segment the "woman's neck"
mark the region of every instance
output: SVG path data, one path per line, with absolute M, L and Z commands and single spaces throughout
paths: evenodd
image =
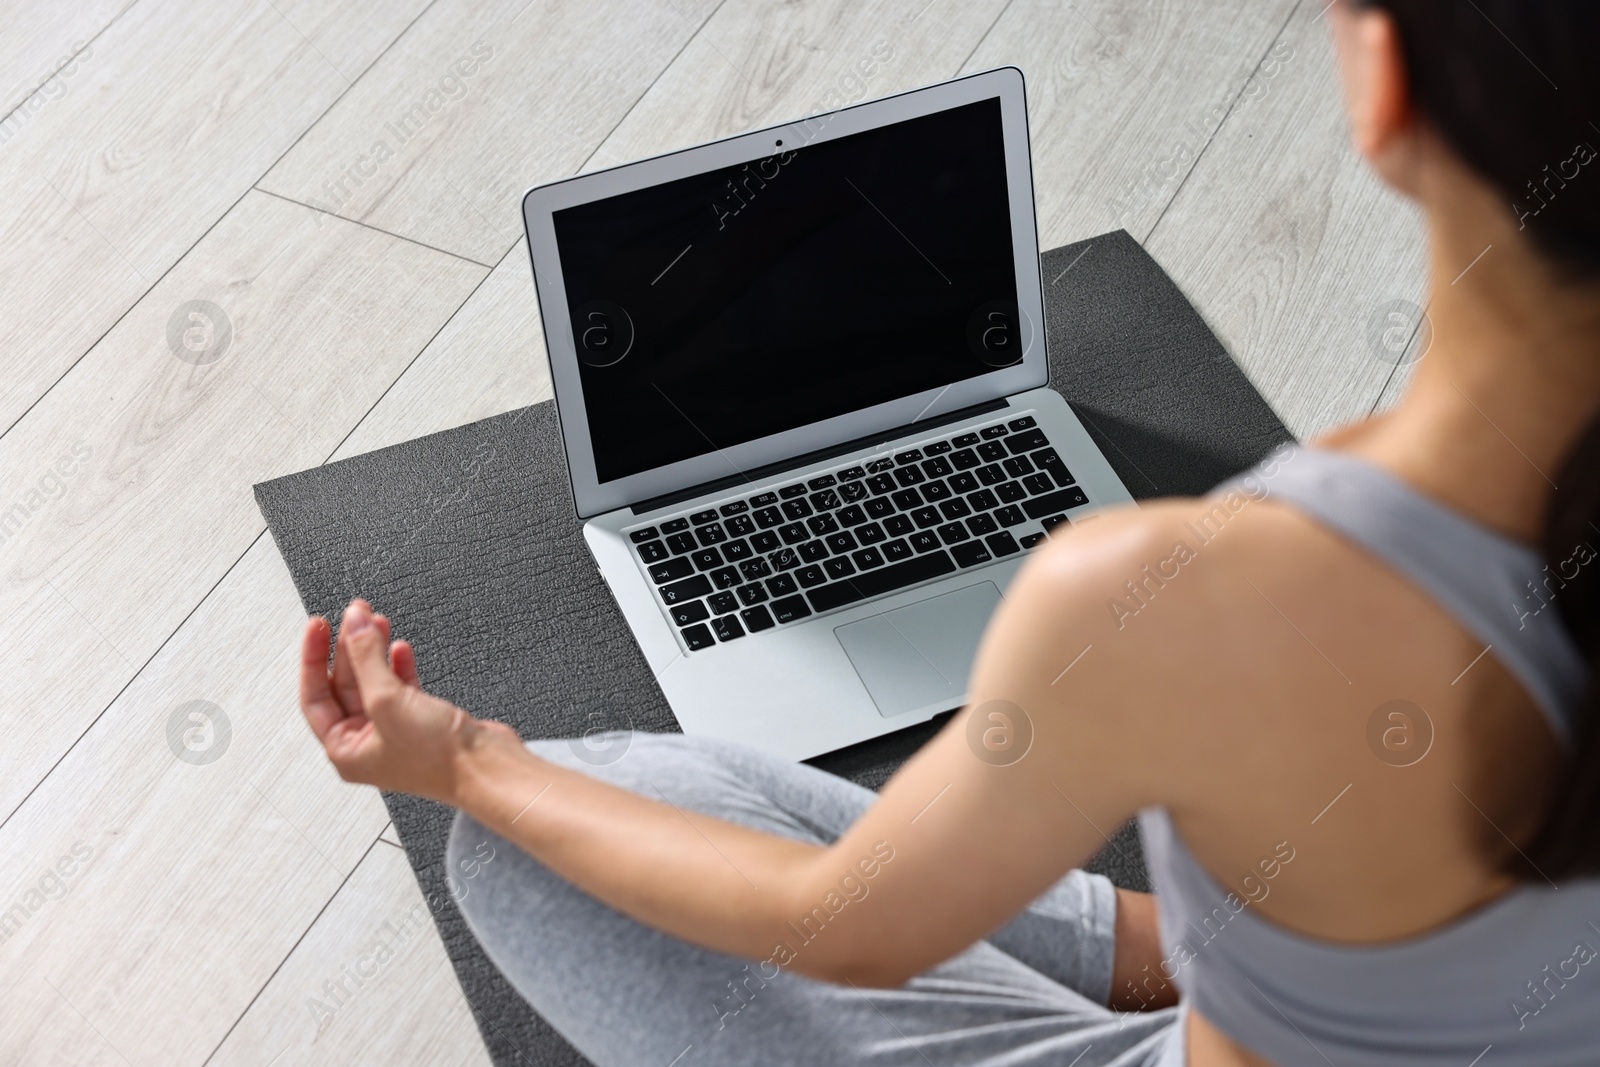
M 1423 491 L 1521 541 L 1536 543 L 1542 532 L 1547 504 L 1575 438 L 1600 411 L 1600 285 L 1562 286 L 1500 204 L 1457 204 L 1448 213 L 1432 212 L 1430 317 L 1433 339 L 1401 401 L 1393 410 L 1330 436 L 1327 442 L 1380 463 Z M 1473 210 L 1477 225 L 1453 226 L 1463 209 Z

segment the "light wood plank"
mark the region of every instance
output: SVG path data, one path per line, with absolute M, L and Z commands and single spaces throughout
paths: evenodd
M 321 41 L 352 72 L 394 38 L 420 0 L 368 0 L 352 5 L 330 0 L 297 0 L 294 27 L 267 1 L 196 5 L 180 0 L 140 0 L 104 32 L 59 99 L 51 100 L 0 148 L 0 187 L 8 192 L 0 206 L 0 306 L 28 311 L 0 317 L 0 349 L 8 354 L 7 374 L 0 377 L 1 434 L 194 243 L 347 87 L 347 82 L 302 34 Z
M 0 659 L 12 688 L 0 714 L 8 743 L 0 757 L 0 814 L 10 811 L 262 531 L 249 486 L 323 460 L 485 274 L 470 263 L 258 193 L 251 193 L 13 431 L 0 440 L 0 502 L 32 501 L 60 458 L 81 457 L 55 500 L 41 497 L 0 549 Z M 177 359 L 168 343 L 169 321 L 197 297 L 223 306 L 232 323 L 233 344 L 218 362 L 198 367 Z
M 0 145 L 4 144 L 8 134 L 20 129 L 71 89 L 82 67 L 94 62 L 93 39 L 132 4 L 133 0 L 83 0 L 70 4 L 41 0 L 3 0 L 0 4 L 0 24 L 7 31 L 0 38 L 0 119 L 6 118 L 15 108 L 23 109 L 12 121 L 0 123 Z M 72 62 L 81 53 L 82 63 Z
M 550 0 L 439 0 L 260 183 L 262 189 L 488 264 L 496 263 L 520 233 L 519 199 L 526 187 L 573 173 L 672 59 L 714 6 L 714 0 L 631 2 L 604 0 L 580 5 Z
M 391 821 L 379 835 L 380 840 L 388 843 L 396 847 L 403 847 L 396 831 Z
M 1122 0 L 1087 0 L 1063 5 L 1051 0 L 1015 0 L 965 68 L 970 72 L 1011 64 L 1026 74 L 1041 248 L 1047 249 L 1122 227 L 1143 241 L 1202 153 L 1275 39 L 1296 0 L 1231 0 L 1209 3 L 1185 0 L 1130 4 Z
M 424 900 L 402 853 L 382 843 L 374 847 L 225 1041 L 207 1067 L 255 1067 L 270 1062 L 275 1067 L 333 1067 L 360 1064 L 486 1065 L 490 1062 Z
M 1379 182 L 1349 148 L 1341 94 L 1320 4 L 1300 3 L 1279 44 L 1274 77 L 1261 70 L 1146 242 L 1149 249 L 1185 290 L 1249 376 L 1293 432 L 1302 438 L 1366 413 L 1377 399 L 1392 368 L 1392 355 L 1374 347 L 1374 323 L 1381 333 L 1383 307 L 1395 299 L 1421 301 L 1424 270 L 1420 220 L 1413 209 Z

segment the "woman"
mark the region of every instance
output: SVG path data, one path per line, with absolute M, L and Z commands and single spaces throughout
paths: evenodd
M 1419 203 L 1431 232 L 1433 345 L 1399 407 L 1272 459 L 1214 496 L 1112 511 L 1041 549 L 1014 583 L 979 652 L 968 708 L 876 795 L 817 771 L 718 742 L 641 734 L 612 765 L 589 767 L 560 742 L 531 744 L 422 692 L 410 648 L 359 600 L 346 611 L 330 678 L 327 622 L 310 619 L 304 642 L 303 709 L 343 778 L 436 798 L 461 809 L 449 852 L 452 868 L 493 847 L 462 908 L 493 961 L 542 1015 L 597 1064 L 1339 1064 L 1579 1064 L 1600 1048 L 1600 720 L 1588 676 L 1596 645 L 1595 550 L 1600 534 L 1600 174 L 1591 145 L 1600 144 L 1600 16 L 1585 3 L 1502 0 L 1337 0 L 1333 21 L 1357 148 L 1387 182 Z M 1131 816 L 1140 816 L 1158 897 L 1125 892 L 1074 868 Z M 973 744 L 992 723 L 1033 728 L 1027 756 L 1000 767 Z

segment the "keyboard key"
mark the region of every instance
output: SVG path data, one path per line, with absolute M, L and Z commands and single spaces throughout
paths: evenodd
M 953 468 L 948 459 L 941 457 L 926 460 L 922 465 L 923 472 L 930 478 L 942 478 L 952 473 Z
M 1033 427 L 1011 437 L 1005 442 L 1005 446 L 1013 455 L 1024 452 L 1031 451 L 1048 447 L 1049 442 L 1042 430 Z
M 1020 482 L 1008 481 L 1002 484 L 995 486 L 994 491 L 1000 500 L 1006 503 L 1014 503 L 1023 499 L 1028 495 L 1026 490 Z
M 1040 532 L 1026 535 L 1021 538 L 1021 547 L 1024 549 L 1032 549 L 1047 539 L 1047 534 Z
M 878 519 L 886 518 L 894 513 L 894 505 L 890 499 L 879 497 L 868 501 L 865 505 L 865 510 L 870 517 Z
M 861 549 L 851 554 L 851 558 L 855 563 L 857 567 L 864 571 L 884 565 L 885 561 L 880 550 L 870 547 Z
M 691 553 L 687 558 L 693 561 L 696 568 L 700 570 L 709 570 L 722 565 L 723 561 L 721 553 L 715 548 L 705 548 Z
M 656 527 L 647 527 L 642 529 L 633 531 L 629 534 L 631 539 L 636 544 L 658 538 L 660 535 Z
M 857 527 L 854 531 L 856 537 L 860 544 L 865 545 L 877 544 L 885 540 L 887 536 L 882 526 L 874 522 Z
M 768 599 L 768 594 L 761 582 L 753 582 L 738 588 L 736 592 L 741 602 L 748 606 L 758 604 Z
M 923 450 L 926 455 L 931 456 L 939 455 L 949 453 L 952 449 L 952 443 L 945 441 L 931 443 L 923 446 Z
M 795 572 L 795 576 L 802 587 L 811 588 L 824 583 L 828 579 L 821 565 L 812 564 L 801 568 Z
M 891 492 L 898 486 L 892 475 L 882 474 L 868 479 L 865 484 L 875 494 L 880 495 Z
M 1044 529 L 1046 533 L 1051 533 L 1056 527 L 1067 524 L 1068 520 L 1064 514 L 1047 517 L 1041 520 L 1041 525 Z
M 967 543 L 958 545 L 951 549 L 951 555 L 961 567 L 968 567 L 987 562 L 993 558 L 984 544 L 978 541 L 971 541 Z
M 1007 435 L 1009 431 L 1005 425 L 1001 424 L 991 426 L 980 429 L 980 438 L 986 441 Z
M 1006 476 L 999 464 L 989 464 L 979 468 L 976 472 L 979 481 L 986 486 L 992 486 L 1006 480 Z
M 737 618 L 730 616 L 721 616 L 714 619 L 711 625 L 717 636 L 721 641 L 726 642 L 744 636 L 746 632 Z
M 686 577 L 694 573 L 694 567 L 690 558 L 681 556 L 650 566 L 649 573 L 653 582 L 658 585 Z
M 834 553 L 843 553 L 848 552 L 858 547 L 858 543 L 853 535 L 846 530 L 826 538 L 825 542 Z
M 1034 468 L 1031 462 L 1024 456 L 1013 456 L 1003 461 L 1002 465 L 1006 472 L 1013 478 L 1021 478 L 1033 472 Z
M 1073 487 L 1063 489 L 1027 500 L 1022 506 L 1029 517 L 1036 519 L 1086 504 L 1089 500 L 1080 488 Z
M 711 573 L 710 577 L 717 589 L 722 590 L 730 589 L 744 580 L 736 568 L 732 567 L 724 567 Z
M 758 526 L 763 530 L 782 524 L 784 520 L 782 513 L 772 507 L 758 509 L 754 514 L 754 518 Z
M 727 542 L 722 548 L 722 554 L 729 562 L 738 562 L 752 557 L 754 553 L 752 547 L 748 542 L 741 539 Z M 714 549 L 708 549 L 707 552 L 714 552 Z
M 851 503 L 859 501 L 868 495 L 869 490 L 867 484 L 861 481 L 854 481 L 843 484 L 839 489 L 840 498 L 847 503 Z
M 830 514 L 813 515 L 805 522 L 812 536 L 817 537 L 824 536 L 839 529 L 839 525 L 835 517 Z
M 770 614 L 765 606 L 758 606 L 742 610 L 740 614 L 746 627 L 753 633 L 773 627 L 775 624 Z
M 714 509 L 693 513 L 690 517 L 690 522 L 697 526 L 712 522 L 718 518 L 718 512 Z
M 661 531 L 665 534 L 670 534 L 684 531 L 689 528 L 689 522 L 687 518 L 675 518 L 661 523 Z
M 804 562 L 809 563 L 819 562 L 830 554 L 825 543 L 820 539 L 807 542 L 799 547 L 799 554 Z
M 877 458 L 866 463 L 866 470 L 868 474 L 881 474 L 889 471 L 894 468 L 894 463 L 892 459 L 888 457 Z
M 832 474 L 824 474 L 811 479 L 806 483 L 809 489 L 814 491 L 821 490 L 836 485 L 837 481 L 836 477 Z
M 658 592 L 663 602 L 669 606 L 681 603 L 685 601 L 698 599 L 712 592 L 712 585 L 705 575 L 695 575 L 688 578 L 659 587 Z
M 675 623 L 680 626 L 684 626 L 707 619 L 710 613 L 704 601 L 696 600 L 671 607 L 671 615 Z
M 814 493 L 810 498 L 810 504 L 816 511 L 830 511 L 840 506 L 841 501 L 837 491 L 830 488 Z
M 802 560 L 797 550 L 793 548 L 785 548 L 774 554 L 768 558 L 771 566 L 780 572 L 793 569 L 801 564 Z
M 807 487 L 802 483 L 798 483 L 791 485 L 782 487 L 778 492 L 780 499 L 784 500 L 788 500 L 806 495 L 808 491 Z
M 783 502 L 782 507 L 783 514 L 790 520 L 800 520 L 813 513 L 810 503 L 803 499 L 794 499 Z
M 893 457 L 896 464 L 900 466 L 904 466 L 920 460 L 923 458 L 921 451 L 916 449 L 912 449 L 897 454 Z
M 842 579 L 855 573 L 855 568 L 847 557 L 839 556 L 828 560 L 822 565 L 831 579 Z
M 749 505 L 744 501 L 736 501 L 720 506 L 720 514 L 725 517 L 730 517 L 742 514 L 749 510 Z
M 922 496 L 916 488 L 907 488 L 893 493 L 889 498 L 898 509 L 905 511 L 911 511 L 923 503 Z
M 970 536 L 964 525 L 958 522 L 952 522 L 938 527 L 937 532 L 944 544 L 949 545 L 956 544 L 968 540 Z
M 983 489 L 967 497 L 967 502 L 974 512 L 991 511 L 998 507 L 1000 502 L 993 491 L 987 489 Z
M 795 595 L 772 601 L 771 610 L 778 623 L 788 623 L 811 615 L 812 613 L 803 596 Z
M 693 534 L 685 532 L 671 535 L 666 540 L 666 544 L 674 554 L 681 554 L 692 551 L 698 546 Z
M 711 594 L 706 600 L 713 613 L 719 615 L 726 614 L 735 610 L 738 606 L 736 595 L 730 592 L 724 591 Z
M 1026 521 L 1026 517 L 1021 508 L 1012 505 L 998 509 L 993 516 L 1005 527 L 1013 527 Z
M 988 534 L 984 541 L 995 557 L 1003 557 L 1020 551 L 1020 547 L 1010 533 L 1004 531 Z
M 893 515 L 884 518 L 883 525 L 886 532 L 892 537 L 902 537 L 914 531 L 915 525 L 909 517 L 902 515 Z
M 865 469 L 860 466 L 854 466 L 838 471 L 837 476 L 842 481 L 849 481 L 861 479 L 865 476 Z
M 1009 422 L 1008 425 L 1011 430 L 1015 431 L 1019 431 L 1031 428 L 1036 425 L 1036 421 L 1033 416 L 1023 416 Z
M 638 551 L 641 559 L 647 563 L 657 562 L 668 557 L 670 553 L 667 547 L 662 541 L 657 540 L 644 543 L 639 546 Z
M 913 549 L 920 554 L 932 551 L 941 547 L 937 536 L 933 531 L 924 530 L 911 535 L 909 542 Z
M 701 544 L 707 546 L 720 543 L 727 539 L 727 535 L 720 523 L 713 523 L 699 527 L 695 533 Z
M 1043 473 L 1035 473 L 1022 480 L 1024 487 L 1031 493 L 1035 495 L 1049 492 L 1055 488 L 1051 479 Z
M 969 470 L 981 464 L 982 461 L 975 452 L 970 449 L 963 449 L 954 453 L 950 457 L 951 464 L 957 470 Z
M 1047 471 L 1055 481 L 1057 485 L 1063 488 L 1072 485 L 1076 480 L 1054 449 L 1045 449 L 1032 454 L 1032 461 L 1039 469 Z
M 770 492 L 766 492 L 752 497 L 749 502 L 752 507 L 757 508 L 767 507 L 777 502 L 778 498 L 776 493 Z
M 885 543 L 882 547 L 883 554 L 888 561 L 892 563 L 911 557 L 913 552 L 909 544 L 903 539 L 896 539 Z
M 837 514 L 838 522 L 847 527 L 852 527 L 868 521 L 868 517 L 862 507 L 858 505 L 852 505 L 840 510 Z
M 714 645 L 715 641 L 708 627 L 703 624 L 696 624 L 682 630 L 682 635 L 687 646 L 691 651 L 705 649 Z
M 745 581 L 753 581 L 767 576 L 773 572 L 766 558 L 757 558 L 744 561 L 739 564 L 739 571 Z
M 936 508 L 930 506 L 926 506 L 911 513 L 912 521 L 920 528 L 925 528 L 936 525 L 942 521 L 942 517 Z
M 955 448 L 960 449 L 969 447 L 979 443 L 980 437 L 978 433 L 966 433 L 953 438 L 952 443 Z
M 1007 454 L 1004 447 L 1003 443 L 990 441 L 980 446 L 977 450 L 979 456 L 983 461 L 993 463 L 1005 458 Z
M 779 573 L 766 580 L 767 589 L 774 597 L 787 595 L 795 593 L 798 587 L 795 577 L 790 573 Z
M 962 472 L 954 475 L 948 479 L 948 483 L 955 493 L 965 494 L 977 489 L 979 484 L 976 477 L 971 472 Z
M 954 572 L 957 568 L 947 552 L 940 551 L 862 573 L 850 580 L 833 583 L 811 590 L 806 594 L 814 611 L 823 612 L 947 574 Z
M 762 531 L 751 537 L 750 542 L 755 551 L 765 554 L 773 551 L 781 547 L 781 540 L 777 533 L 770 531 Z
M 998 523 L 992 516 L 985 514 L 979 514 L 967 519 L 967 528 L 976 536 L 984 536 L 995 532 L 998 528 Z
M 920 469 L 914 466 L 898 467 L 894 473 L 895 480 L 903 487 L 914 485 L 925 480 Z
M 809 539 L 812 535 L 803 523 L 797 522 L 786 525 L 779 528 L 778 532 L 785 544 L 794 545 Z
M 951 489 L 942 479 L 929 482 L 922 487 L 922 494 L 925 500 L 931 503 L 949 499 L 953 494 Z
M 747 537 L 756 530 L 756 524 L 749 515 L 739 515 L 729 519 L 723 524 L 731 537 Z
M 939 506 L 941 513 L 946 520 L 953 521 L 971 515 L 971 510 L 965 500 L 960 498 L 956 498 L 942 502 Z

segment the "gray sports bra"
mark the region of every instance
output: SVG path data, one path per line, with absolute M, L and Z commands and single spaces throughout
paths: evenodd
M 1165 809 L 1151 808 L 1139 816 L 1152 882 L 1161 901 L 1162 977 L 1183 989 L 1185 1010 L 1197 1010 L 1224 1033 L 1277 1065 L 1492 1067 L 1508 1064 L 1561 1067 L 1600 1063 L 1600 880 L 1522 886 L 1449 926 L 1418 938 L 1372 946 L 1339 945 L 1292 933 L 1256 914 L 1245 896 L 1218 883 L 1179 839 Z M 1425 497 L 1375 465 L 1340 453 L 1292 447 L 1214 491 L 1213 499 L 1231 492 L 1282 500 L 1330 527 L 1405 575 L 1480 639 L 1531 694 L 1559 737 L 1570 741 L 1588 671 L 1553 604 L 1540 611 L 1544 565 L 1534 552 Z M 1180 1040 L 1167 1059 L 1183 1063 Z

